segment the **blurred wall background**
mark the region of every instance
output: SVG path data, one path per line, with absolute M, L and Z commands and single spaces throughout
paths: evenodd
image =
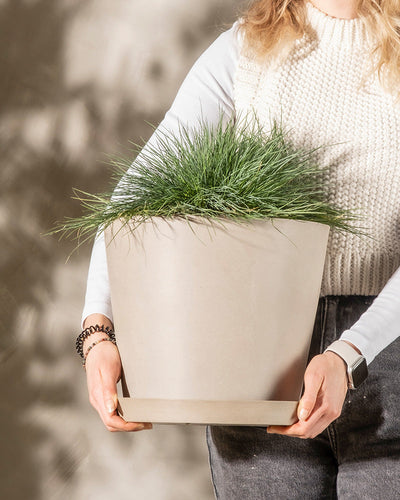
M 156 124 L 162 119 L 187 71 L 203 50 L 235 19 L 240 5 L 238 0 L 147 0 L 0 0 L 0 159 L 0 396 L 0 498 L 9 500 L 90 499 L 200 500 L 213 498 L 203 427 L 155 426 L 153 431 L 131 434 L 109 433 L 88 401 L 85 375 L 74 349 L 74 342 L 79 329 L 91 245 L 86 245 L 65 262 L 75 242 L 41 236 L 59 219 L 80 214 L 80 205 L 71 199 L 72 187 L 97 192 L 109 188 L 109 172 L 105 164 L 105 153 L 127 152 L 128 140 L 139 141 L 150 136 L 152 130 L 144 121 Z

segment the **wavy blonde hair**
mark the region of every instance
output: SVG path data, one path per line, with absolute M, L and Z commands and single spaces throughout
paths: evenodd
M 245 46 L 254 54 L 261 59 L 268 55 L 275 55 L 280 52 L 287 52 L 296 40 L 300 38 L 311 29 L 307 26 L 306 0 L 257 0 L 252 2 L 242 17 L 240 29 L 244 34 Z M 374 45 L 371 49 L 374 63 L 371 72 L 376 72 L 382 85 L 390 92 L 400 97 L 400 4 L 399 0 L 358 0 L 357 12 L 374 41 Z

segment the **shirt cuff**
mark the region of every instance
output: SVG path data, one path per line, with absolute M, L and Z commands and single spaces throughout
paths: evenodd
M 340 340 L 348 341 L 356 347 L 357 347 L 366 360 L 368 366 L 372 362 L 376 355 L 376 354 L 371 351 L 370 345 L 370 341 L 362 333 L 352 330 L 345 330 L 340 337 Z
M 81 323 L 81 327 L 83 330 L 83 325 L 85 320 L 89 315 L 94 314 L 101 314 L 105 316 L 113 323 L 113 317 L 112 312 L 111 305 L 105 302 L 92 302 L 85 304 L 82 314 Z

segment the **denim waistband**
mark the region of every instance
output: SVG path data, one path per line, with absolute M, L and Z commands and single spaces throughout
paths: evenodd
M 361 295 L 326 295 L 321 297 L 320 298 L 320 302 L 334 303 L 340 305 L 360 304 L 371 305 L 374 300 L 375 300 L 376 296 L 374 295 L 363 296 Z
M 329 344 L 338 339 L 343 332 L 351 327 L 368 308 L 377 296 L 345 295 L 327 295 L 319 298 L 314 327 L 313 336 L 311 343 L 310 356 L 323 352 Z

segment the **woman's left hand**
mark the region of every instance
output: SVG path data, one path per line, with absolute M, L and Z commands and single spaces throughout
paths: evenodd
M 267 432 L 273 434 L 279 434 L 301 438 L 314 438 L 324 430 L 333 421 L 340 416 L 347 391 L 348 386 L 346 368 L 344 361 L 335 353 L 328 351 L 313 358 L 307 367 L 304 378 L 304 393 L 299 403 L 298 410 L 298 415 L 299 421 L 292 425 L 288 426 L 271 426 L 267 428 Z

